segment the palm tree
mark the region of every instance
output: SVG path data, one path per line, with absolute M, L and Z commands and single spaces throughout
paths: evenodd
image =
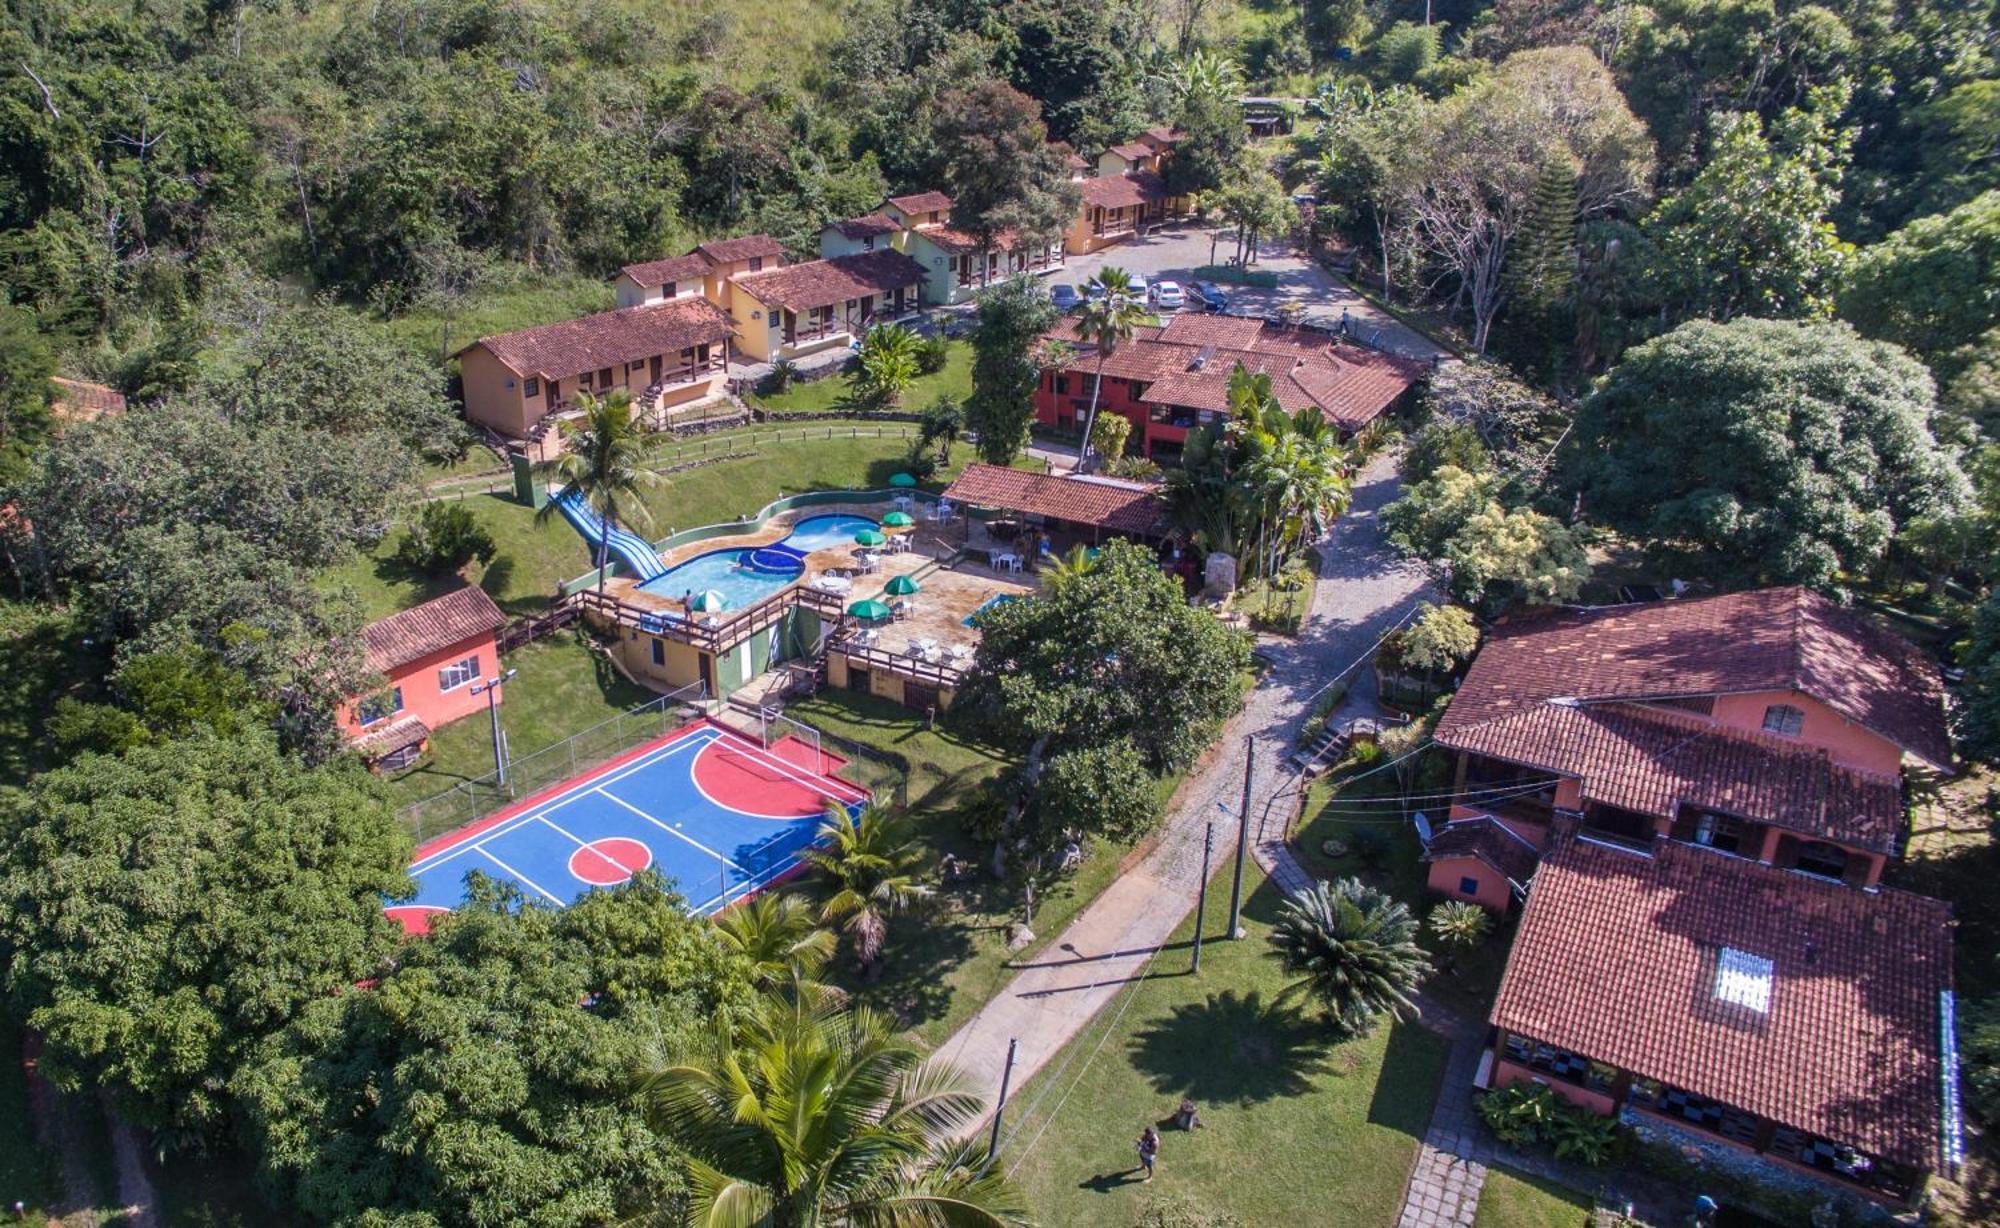
M 1448 969 L 1456 973 L 1457 956 L 1478 946 L 1491 930 L 1491 915 L 1479 905 L 1459 900 L 1447 900 L 1433 908 L 1428 919 L 1429 927 L 1446 956 Z
M 1281 995 L 1281 999 L 1306 994 L 1316 999 L 1337 1029 L 1350 1036 L 1366 1033 L 1376 1015 L 1386 1012 L 1400 1018 L 1413 1017 L 1417 1010 L 1410 996 L 1429 969 L 1428 959 L 1415 941 L 1417 923 L 1405 905 L 1351 877 L 1330 884 L 1323 881 L 1292 895 L 1283 905 L 1270 939 L 1286 971 L 1300 975 Z
M 586 506 L 602 520 L 604 531 L 598 546 L 598 592 L 602 593 L 608 568 L 610 534 L 622 524 L 650 525 L 651 516 L 640 496 L 641 489 L 658 485 L 660 477 L 644 469 L 641 430 L 631 414 L 629 392 L 621 388 L 600 399 L 583 393 L 577 399 L 583 416 L 575 422 L 564 422 L 565 450 L 562 455 L 536 465 L 536 472 L 552 485 L 576 492 Z M 553 497 L 536 513 L 537 524 L 545 523 L 560 511 Z
M 1233 102 L 1242 91 L 1242 74 L 1237 64 L 1226 56 L 1197 49 L 1153 75 L 1156 80 L 1165 85 L 1177 111 L 1183 109 L 1193 100 Z
M 1097 565 L 1097 558 L 1080 543 L 1073 546 L 1067 554 L 1054 558 L 1042 568 L 1041 577 L 1044 584 L 1051 589 L 1060 588 L 1077 581 L 1092 573 Z
M 738 1043 L 723 1043 L 708 1063 L 664 1066 L 641 1074 L 637 1091 L 650 1127 L 689 1155 L 693 1188 L 685 1222 L 699 1228 L 819 1228 L 823 1225 L 944 1226 L 1007 1228 L 1031 1224 L 1023 1204 L 1005 1178 L 985 1165 L 975 1144 L 957 1141 L 980 1117 L 985 1105 L 961 1070 L 927 1061 L 872 1011 L 835 1011 L 796 1002 L 772 1005 Z
M 863 399 L 878 406 L 891 406 L 897 403 L 919 374 L 919 337 L 911 330 L 899 324 L 877 325 L 867 331 L 861 345 L 855 375 L 856 390 Z
M 854 815 L 837 803 L 830 804 L 819 829 L 820 845 L 805 851 L 804 858 L 822 872 L 832 889 L 819 911 L 822 924 L 839 925 L 853 938 L 856 955 L 864 973 L 872 976 L 886 937 L 889 918 L 928 896 L 931 890 L 915 881 L 914 869 L 919 860 L 903 820 L 888 809 L 870 804 Z
M 833 955 L 837 940 L 832 931 L 819 927 L 812 906 L 803 896 L 788 892 L 768 892 L 738 904 L 715 919 L 716 933 L 726 947 L 746 957 L 752 965 L 752 981 L 760 990 L 771 991 L 787 985 L 811 984 Z
M 1102 385 L 1102 374 L 1106 362 L 1124 341 L 1130 340 L 1145 315 L 1144 306 L 1132 289 L 1129 277 L 1122 269 L 1107 266 L 1094 276 L 1089 284 L 1086 299 L 1076 310 L 1075 332 L 1084 342 L 1095 344 L 1097 351 L 1096 373 L 1079 452 L 1080 468 L 1090 472 L 1092 451 L 1091 441 Z

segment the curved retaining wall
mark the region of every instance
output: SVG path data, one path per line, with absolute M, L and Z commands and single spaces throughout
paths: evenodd
M 752 533 L 760 529 L 774 516 L 799 509 L 845 503 L 885 502 L 899 495 L 908 495 L 917 500 L 935 504 L 940 498 L 939 494 L 914 488 L 885 487 L 868 490 L 834 490 L 806 492 L 773 500 L 751 515 L 740 520 L 716 523 L 678 531 L 653 543 L 655 550 L 659 552 L 724 536 Z M 594 570 L 562 584 L 562 592 L 566 595 L 596 585 L 598 573 Z

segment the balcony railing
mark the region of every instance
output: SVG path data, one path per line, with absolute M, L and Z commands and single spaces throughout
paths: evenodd
M 838 653 L 871 669 L 885 669 L 898 675 L 934 684 L 942 688 L 956 688 L 962 681 L 970 665 L 969 659 L 962 664 L 954 664 L 947 660 L 932 661 L 905 653 L 896 653 L 878 646 L 861 642 L 853 630 L 837 634 L 828 643 L 828 653 Z

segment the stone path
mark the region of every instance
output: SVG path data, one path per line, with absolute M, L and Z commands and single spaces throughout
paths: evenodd
M 1057 940 L 940 1047 L 939 1054 L 966 1071 L 991 1100 L 997 1093 L 1010 1038 L 1020 1042 L 1011 1086 L 1019 1090 L 1151 963 L 1194 906 L 1205 826 L 1217 822 L 1214 870 L 1227 865 L 1247 755 L 1257 764 L 1252 799 L 1253 840 L 1261 847 L 1281 837 L 1296 807 L 1297 777 L 1287 762 L 1313 700 L 1334 675 L 1366 656 L 1377 640 L 1401 621 L 1426 589 L 1422 570 L 1401 561 L 1382 538 L 1376 513 L 1398 494 L 1394 457 L 1380 456 L 1357 477 L 1353 506 L 1321 548 L 1322 576 L 1304 632 L 1297 641 L 1269 642 L 1260 650 L 1272 663 L 1207 760 L 1188 781 L 1149 852 L 1077 916 Z M 1167 952 L 1176 972 L 1185 956 L 1179 950 Z
M 1460 1020 L 1430 1003 L 1423 1004 L 1430 1023 L 1447 1028 L 1452 1041 L 1438 1101 L 1411 1175 L 1397 1228 L 1469 1228 L 1474 1219 L 1487 1172 L 1488 1147 L 1471 1105 L 1470 1090 L 1481 1052 L 1481 1029 L 1475 1021 Z

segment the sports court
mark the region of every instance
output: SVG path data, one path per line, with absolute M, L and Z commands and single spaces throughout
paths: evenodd
M 704 916 L 784 875 L 798 865 L 800 851 L 811 842 L 829 801 L 853 808 L 868 799 L 866 790 L 834 775 L 845 760 L 821 753 L 801 738 L 790 735 L 768 746 L 707 720 L 698 720 L 627 752 L 601 766 L 420 847 L 409 871 L 419 886 L 415 899 L 387 910 L 411 932 L 427 931 L 432 917 L 462 902 L 464 877 L 472 870 L 517 885 L 526 897 L 563 907 L 593 888 L 616 886 L 644 869 L 658 869 L 686 897 L 693 912 Z

